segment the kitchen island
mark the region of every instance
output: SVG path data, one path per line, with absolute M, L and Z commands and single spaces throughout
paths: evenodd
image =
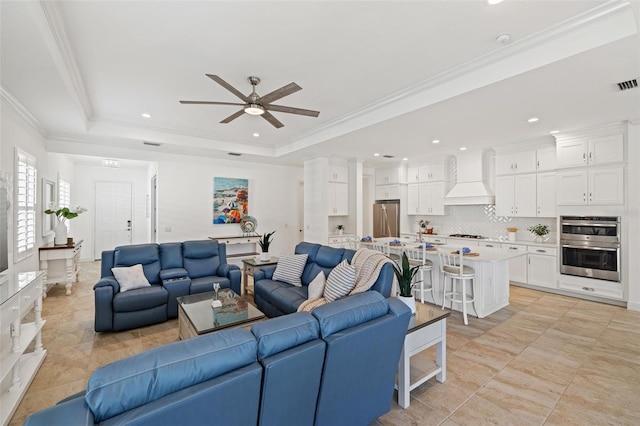
M 475 246 L 465 245 L 463 240 L 458 244 L 435 245 L 436 249 L 449 252 L 462 249 L 463 246 L 468 246 L 476 256 L 464 256 L 463 264 L 474 268 L 475 276 L 473 284 L 473 291 L 476 303 L 468 306 L 468 313 L 479 318 L 483 318 L 509 305 L 509 260 L 527 254 L 512 251 L 507 249 Z M 443 286 L 443 277 L 440 271 L 440 263 L 436 250 L 427 251 L 427 258 L 434 263 L 433 277 L 434 281 L 433 286 L 435 298 L 435 303 L 441 305 L 444 291 Z M 401 246 L 391 246 L 390 251 L 399 254 L 404 250 L 418 248 L 420 243 L 403 242 Z M 377 238 L 376 241 L 386 243 L 395 239 L 394 238 Z M 460 311 L 462 307 L 460 303 L 454 302 L 452 309 Z M 367 243 L 361 243 L 365 248 Z

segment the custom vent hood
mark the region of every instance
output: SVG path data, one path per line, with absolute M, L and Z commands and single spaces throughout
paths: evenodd
M 477 152 L 470 151 L 468 152 L 462 152 L 456 156 L 456 162 L 457 176 L 456 183 L 449 193 L 445 196 L 444 205 L 480 205 L 495 204 L 495 198 L 494 193 L 488 182 L 492 172 L 492 151 Z

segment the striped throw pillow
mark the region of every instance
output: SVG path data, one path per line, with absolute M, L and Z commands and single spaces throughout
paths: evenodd
M 330 272 L 327 278 L 324 291 L 324 296 L 327 302 L 332 302 L 345 296 L 348 295 L 355 285 L 355 268 L 345 259 Z
M 308 255 L 306 254 L 298 254 L 296 255 L 287 255 L 280 257 L 273 275 L 273 280 L 282 281 L 298 287 L 302 287 L 301 278 L 302 274 L 307 261 Z

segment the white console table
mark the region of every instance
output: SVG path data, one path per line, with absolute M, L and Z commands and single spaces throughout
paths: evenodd
M 47 290 L 52 286 L 59 283 L 65 284 L 67 296 L 71 294 L 72 284 L 78 281 L 79 266 L 78 265 L 83 239 L 75 243 L 63 245 L 55 245 L 51 243 L 39 248 L 40 267 L 46 274 L 43 287 L 43 297 L 46 297 Z
M 0 275 L 0 343 L 0 376 L 1 380 L 0 391 L 0 420 L 3 425 L 7 425 L 14 413 L 46 356 L 46 350 L 42 347 L 41 330 L 45 322 L 41 317 L 44 272 L 37 271 L 13 274 Z M 35 322 L 22 323 L 24 316 L 35 308 Z M 34 340 L 33 352 L 25 352 Z
M 227 262 L 237 264 L 240 266 L 242 265 L 241 260 L 253 257 L 259 254 L 258 245 L 260 238 L 259 234 L 254 236 L 217 237 L 209 237 L 209 239 L 218 241 L 220 243 L 225 243 L 226 245 Z

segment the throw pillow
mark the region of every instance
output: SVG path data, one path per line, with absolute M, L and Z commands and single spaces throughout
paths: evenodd
M 287 255 L 280 257 L 273 275 L 273 280 L 282 281 L 298 287 L 302 287 L 301 278 L 302 274 L 307 261 L 308 255 L 306 254 L 298 254 L 296 255 Z
M 323 272 L 321 270 L 308 286 L 308 300 L 317 299 L 322 297 L 324 293 L 324 289 L 326 280 Z
M 114 276 L 118 282 L 121 292 L 149 286 L 151 285 L 144 274 L 143 268 L 141 264 L 137 264 L 130 267 L 119 267 L 111 269 Z
M 348 295 L 355 285 L 355 268 L 351 265 L 345 259 L 331 271 L 326 281 L 324 292 L 324 296 L 327 302 L 332 302 L 345 296 Z

